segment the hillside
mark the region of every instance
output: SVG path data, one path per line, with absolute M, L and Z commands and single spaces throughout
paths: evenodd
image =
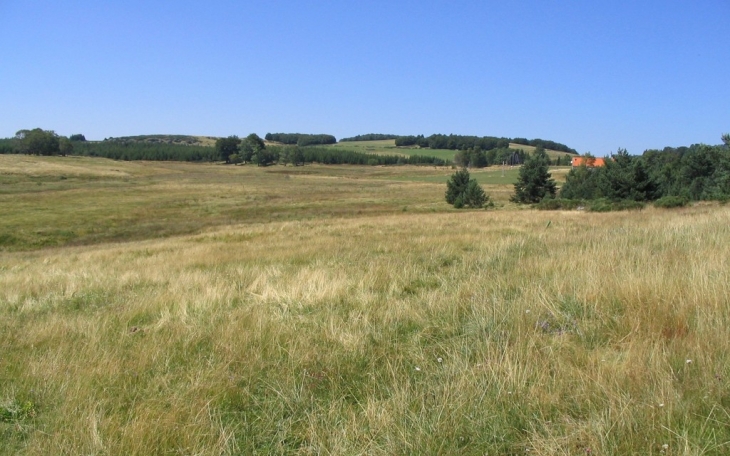
M 447 160 L 453 160 L 456 151 L 447 149 L 439 149 L 421 148 L 417 146 L 397 147 L 394 140 L 354 141 L 339 142 L 327 147 L 332 147 L 357 151 L 365 153 L 371 153 L 393 155 L 422 155 L 433 156 Z M 532 153 L 536 148 L 533 146 L 511 143 L 510 142 L 509 147 L 516 150 L 521 149 L 528 153 Z M 565 152 L 553 150 L 546 150 L 548 156 L 552 159 L 569 155 Z

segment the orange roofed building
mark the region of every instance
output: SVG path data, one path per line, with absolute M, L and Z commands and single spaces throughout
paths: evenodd
M 585 164 L 585 166 L 590 168 L 597 167 L 601 167 L 605 166 L 605 158 L 587 158 L 582 156 L 572 157 L 572 166 L 573 168 L 581 166 Z

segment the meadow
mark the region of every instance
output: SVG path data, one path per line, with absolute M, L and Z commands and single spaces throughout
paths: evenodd
M 118 162 L 99 158 L 0 156 L 0 454 L 197 455 L 246 454 L 612 454 L 721 455 L 730 453 L 730 207 L 704 203 L 674 210 L 647 209 L 630 212 L 536 211 L 510 203 L 509 171 L 488 168 L 474 173 L 497 204 L 490 210 L 456 211 L 442 198 L 451 169 L 430 167 L 276 166 L 265 168 L 182 163 Z

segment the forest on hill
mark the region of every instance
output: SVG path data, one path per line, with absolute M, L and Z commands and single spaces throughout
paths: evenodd
M 577 151 L 563 144 L 548 140 L 537 139 L 529 140 L 522 138 L 511 138 L 487 136 L 481 137 L 475 136 L 434 134 L 427 137 L 423 135 L 413 136 L 403 136 L 396 138 L 395 142 L 396 146 L 401 147 L 416 146 L 425 148 L 458 150 L 477 149 L 485 151 L 501 148 L 508 148 L 510 143 L 539 147 L 572 154 L 577 154 Z

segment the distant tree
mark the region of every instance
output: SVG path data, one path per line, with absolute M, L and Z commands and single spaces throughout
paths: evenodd
M 330 144 L 335 144 L 337 141 L 333 135 L 323 134 L 312 134 L 290 133 L 267 133 L 264 138 L 269 141 L 279 142 L 283 144 L 292 145 L 306 146 Z
M 0 154 L 10 154 L 17 153 L 17 150 L 15 146 L 15 141 L 10 138 L 0 138 Z
M 289 161 L 292 165 L 296 166 L 304 164 L 304 155 L 302 151 L 299 147 L 294 147 L 289 156 Z
M 726 146 L 730 146 L 730 134 L 723 134 L 721 138 L 723 142 Z
M 251 161 L 259 166 L 268 166 L 275 163 L 279 160 L 279 155 L 277 151 L 273 149 L 265 148 L 258 149 L 252 156 Z
M 489 165 L 486 155 L 478 145 L 473 149 L 466 150 L 469 158 L 468 166 L 471 168 L 483 168 Z
M 241 157 L 243 161 L 250 162 L 254 162 L 258 163 L 256 158 L 260 153 L 260 152 L 266 148 L 264 141 L 255 133 L 251 133 L 242 141 L 241 146 Z
M 241 139 L 234 135 L 226 138 L 219 138 L 216 142 L 215 148 L 221 160 L 225 160 L 226 163 L 230 163 L 230 159 L 231 155 L 238 154 L 239 148 L 239 144 L 241 143 Z
M 445 198 L 448 203 L 456 206 L 457 200 L 461 198 L 461 206 L 463 206 L 463 195 L 470 180 L 470 176 L 468 170 L 465 168 L 462 169 L 453 174 L 447 182 L 447 188 Z
M 70 141 L 78 141 L 82 142 L 86 141 L 86 139 L 84 135 L 82 134 L 72 134 L 69 138 Z
M 65 137 L 59 137 L 59 151 L 60 155 L 65 156 L 73 154 L 74 146 L 70 139 Z
M 447 202 L 457 208 L 461 208 L 465 206 L 469 206 L 474 208 L 478 208 L 482 207 L 488 202 L 489 198 L 475 179 L 471 179 L 467 169 L 463 168 L 452 175 L 447 184 L 447 189 L 445 194 L 445 198 Z
M 467 151 L 461 150 L 456 152 L 454 156 L 453 161 L 456 166 L 465 168 L 468 167 L 469 163 L 469 159 Z
M 60 143 L 58 135 L 53 131 L 46 131 L 39 128 L 31 130 L 21 130 L 16 133 L 15 137 L 16 151 L 19 153 L 50 156 L 60 153 Z
M 549 159 L 544 150 L 538 147 L 535 151 L 535 153 L 526 159 L 524 165 L 520 168 L 519 173 L 518 181 L 514 184 L 515 192 L 511 199 L 513 202 L 524 203 L 537 203 L 547 196 L 554 196 L 556 191 L 556 185 L 549 172 Z

